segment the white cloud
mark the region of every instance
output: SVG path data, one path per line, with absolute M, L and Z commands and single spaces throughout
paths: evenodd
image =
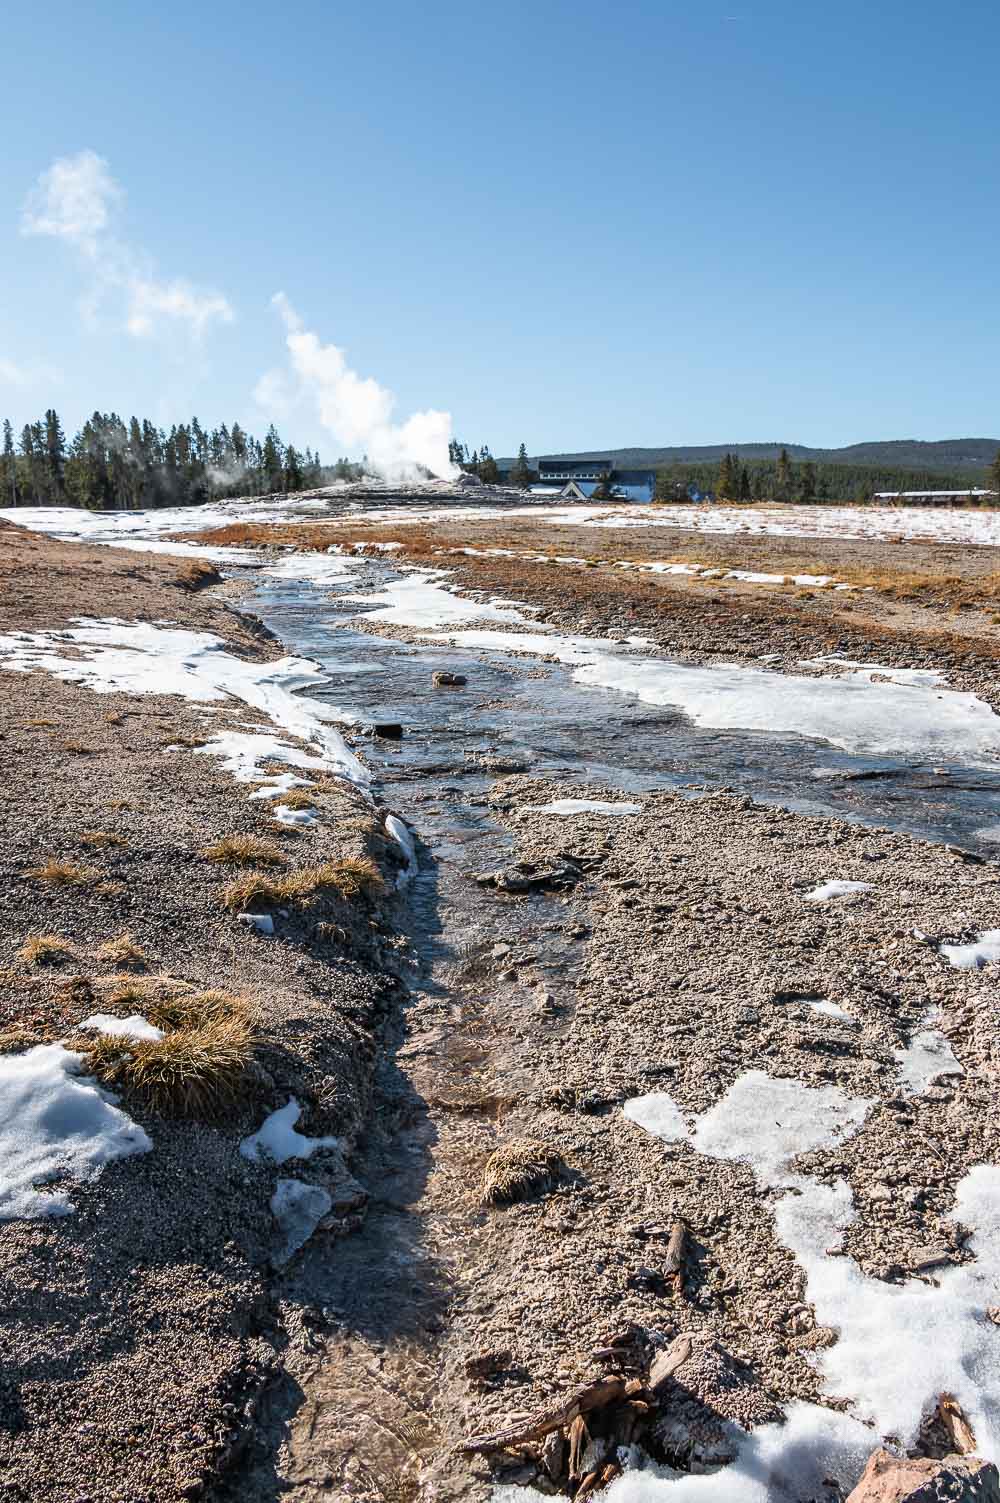
M 57 160 L 40 176 L 22 211 L 21 234 L 53 237 L 73 246 L 91 267 L 91 282 L 80 304 L 85 324 L 96 328 L 103 300 L 115 294 L 123 305 L 124 329 L 135 338 L 149 338 L 171 327 L 182 327 L 194 340 L 201 340 L 211 323 L 231 323 L 235 317 L 231 304 L 220 292 L 198 287 L 184 278 L 160 279 L 154 274 L 149 257 L 111 233 L 111 210 L 125 199 L 125 192 L 113 177 L 106 160 L 90 149 Z
M 293 395 L 284 371 L 269 371 L 258 382 L 254 397 L 261 406 L 296 403 L 313 406 L 324 428 L 346 449 L 366 453 L 375 470 L 397 479 L 417 472 L 419 466 L 445 478 L 455 473 L 447 452 L 452 430 L 450 413 L 430 409 L 413 415 L 403 424 L 392 423 L 395 396 L 371 377 L 363 377 L 349 367 L 343 350 L 332 344 L 323 345 L 316 334 L 304 328 L 301 320 L 285 295 L 279 292 L 272 301 L 284 320 L 291 368 L 297 384 Z
M 39 385 L 56 383 L 61 380 L 61 373 L 57 368 L 41 362 L 20 363 L 0 355 L 0 385 L 23 389 L 34 387 Z
M 227 323 L 233 322 L 234 313 L 227 299 L 218 293 L 200 291 L 182 279 L 164 282 L 134 277 L 129 280 L 129 302 L 126 328 L 134 336 L 147 336 L 155 332 L 159 318 L 172 319 L 187 324 L 196 338 L 202 336 L 208 324 L 215 320 Z
M 92 256 L 97 254 L 98 238 L 108 226 L 110 206 L 124 198 L 123 190 L 111 175 L 107 161 L 92 150 L 84 150 L 73 156 L 58 158 L 39 178 L 24 207 L 21 224 L 23 234 L 53 236 L 73 243 Z

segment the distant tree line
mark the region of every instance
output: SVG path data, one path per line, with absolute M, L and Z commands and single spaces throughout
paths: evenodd
M 10 420 L 3 420 L 0 460 L 0 505 L 68 505 L 96 509 L 126 509 L 195 504 L 216 497 L 296 492 L 340 479 L 358 479 L 365 468 L 342 458 L 333 466 L 322 466 L 319 454 L 284 443 L 272 424 L 261 442 L 235 422 L 207 431 L 196 418 L 166 430 L 133 416 L 127 424 L 119 415 L 95 412 L 70 442 L 66 438 L 58 413 L 50 408 L 41 420 L 25 425 L 16 440 Z
M 495 485 L 501 483 L 502 475 L 488 445 L 470 451 L 467 445 L 456 439 L 449 442 L 449 457 L 452 463 L 467 473 L 475 474 L 483 484 Z M 518 456 L 506 477 L 508 484 L 517 488 L 526 489 L 537 480 L 537 473 L 530 468 L 526 447 L 523 442 L 519 447 Z
M 692 489 L 715 495 L 716 499 L 734 502 L 765 501 L 811 503 L 869 501 L 876 492 L 992 489 L 1000 494 L 1000 452 L 989 469 L 947 473 L 838 463 L 792 462 L 785 449 L 776 458 L 765 460 L 741 460 L 736 454 L 726 453 L 720 463 L 676 463 L 657 470 L 657 500 L 684 501 Z

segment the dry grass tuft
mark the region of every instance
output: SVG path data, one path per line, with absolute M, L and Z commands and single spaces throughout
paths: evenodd
M 70 740 L 63 743 L 63 750 L 73 754 L 82 755 L 89 755 L 96 749 L 89 744 L 75 740 Z
M 255 906 L 288 904 L 303 907 L 308 906 L 312 900 L 333 893 L 345 899 L 353 899 L 378 891 L 382 885 L 382 877 L 374 863 L 366 858 L 347 858 L 342 860 L 296 871 L 280 877 L 273 877 L 265 872 L 251 872 L 229 884 L 220 895 L 221 906 L 232 912 L 245 912 Z
M 308 810 L 317 808 L 316 801 L 312 794 L 302 789 L 292 789 L 287 792 L 276 796 L 275 802 L 283 805 L 293 810 Z
M 84 831 L 79 838 L 81 844 L 97 849 L 126 847 L 127 842 L 124 838 L 113 833 L 101 830 Z
M 178 568 L 174 581 L 184 589 L 193 591 L 218 582 L 222 577 L 217 567 L 209 561 L 201 559 L 193 559 Z
M 138 1040 L 100 1035 L 86 1047 L 87 1069 L 105 1084 L 162 1115 L 212 1120 L 226 1116 L 245 1094 L 255 1039 L 246 1018 L 235 1016 L 168 1032 L 159 1040 Z
M 138 966 L 143 967 L 148 964 L 148 957 L 130 934 L 124 933 L 114 939 L 105 942 L 98 947 L 98 954 L 118 967 Z
M 56 722 L 47 719 L 37 718 L 25 720 L 24 725 L 27 728 L 52 728 L 56 726 Z
M 246 999 L 216 990 L 161 996 L 148 1008 L 147 1015 L 150 1021 L 165 1031 L 184 1029 L 201 1029 L 229 1020 L 238 1019 L 249 1025 L 252 1015 L 252 1008 Z
M 485 1204 L 495 1205 L 512 1202 L 550 1189 L 565 1171 L 565 1164 L 561 1156 L 546 1143 L 532 1139 L 515 1139 L 501 1146 L 491 1155 L 486 1164 L 480 1190 L 481 1198 Z
M 95 885 L 101 881 L 101 872 L 63 858 L 49 858 L 40 867 L 28 870 L 23 875 L 34 880 L 56 886 L 90 887 Z
M 39 934 L 28 937 L 18 953 L 19 958 L 29 965 L 59 965 L 75 956 L 75 952 L 71 943 L 54 934 Z
M 180 747 L 195 749 L 205 746 L 213 739 L 209 736 L 200 734 L 170 734 L 167 741 L 162 743 L 162 747 Z
M 0 1032 L 0 1055 L 4 1055 L 23 1052 L 40 1044 L 53 1042 L 58 1035 L 55 1029 L 38 1030 L 15 1026 Z
M 203 850 L 201 854 L 204 859 L 220 864 L 247 866 L 259 865 L 275 867 L 287 864 L 286 855 L 270 842 L 253 835 L 232 835 L 223 837 Z

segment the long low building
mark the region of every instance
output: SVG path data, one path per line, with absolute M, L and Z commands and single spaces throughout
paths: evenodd
M 555 495 L 561 499 L 585 501 L 592 499 L 595 491 L 605 482 L 609 485 L 613 499 L 647 504 L 655 498 L 656 474 L 651 470 L 616 470 L 610 459 L 584 460 L 555 460 L 540 460 L 538 464 L 538 483 L 531 488 L 534 494 Z
M 997 501 L 997 492 L 988 489 L 970 488 L 966 490 L 917 491 L 908 491 L 873 493 L 872 503 L 939 506 L 958 505 L 974 502 Z

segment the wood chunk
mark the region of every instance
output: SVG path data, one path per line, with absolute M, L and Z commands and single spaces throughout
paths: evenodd
M 654 1360 L 650 1370 L 648 1385 L 654 1396 L 658 1396 L 659 1392 L 678 1370 L 692 1355 L 693 1345 L 689 1336 L 679 1335 L 666 1350 L 658 1354 Z
M 627 1384 L 625 1378 L 619 1375 L 610 1375 L 586 1385 L 520 1423 L 491 1434 L 472 1438 L 456 1447 L 458 1454 L 469 1454 L 507 1448 L 541 1439 L 553 1431 L 569 1427 L 578 1416 L 618 1401 L 625 1396 Z
M 943 1392 L 938 1399 L 937 1411 L 939 1419 L 952 1442 L 955 1451 L 962 1455 L 972 1453 L 975 1449 L 975 1436 L 961 1407 L 953 1395 Z
M 664 1276 L 678 1294 L 683 1292 L 684 1276 L 684 1262 L 688 1232 L 687 1224 L 679 1217 L 672 1225 L 666 1251 L 664 1267 Z

